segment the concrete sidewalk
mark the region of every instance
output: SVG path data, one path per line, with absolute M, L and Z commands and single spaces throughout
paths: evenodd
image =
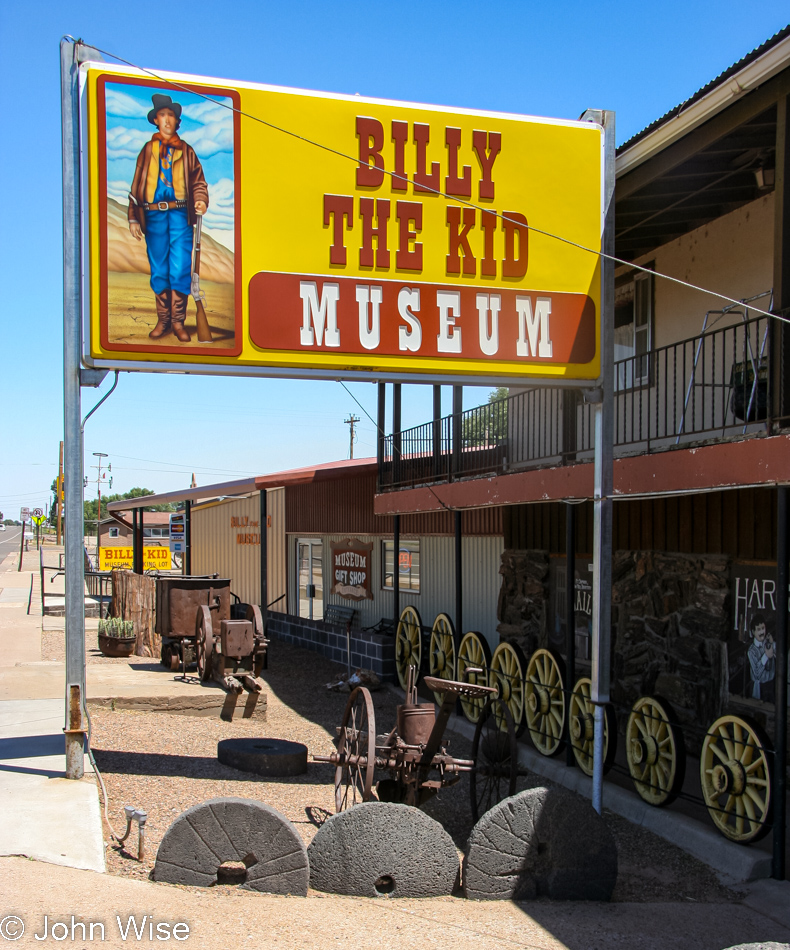
M 0 568 L 0 678 L 0 798 L 3 804 L 3 819 L 0 823 L 0 855 L 22 855 L 41 861 L 94 871 L 105 871 L 103 832 L 97 787 L 86 756 L 86 778 L 80 782 L 65 779 L 64 697 L 65 679 L 63 664 L 47 664 L 41 660 L 41 636 L 42 628 L 37 551 L 26 553 L 22 571 L 17 571 L 18 555 L 6 558 Z M 42 679 L 43 669 L 51 674 L 49 686 Z

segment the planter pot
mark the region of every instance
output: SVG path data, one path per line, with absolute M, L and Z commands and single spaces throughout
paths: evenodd
M 121 638 L 108 636 L 100 633 L 98 637 L 99 648 L 103 655 L 109 657 L 128 657 L 133 654 L 136 641 L 136 638 Z

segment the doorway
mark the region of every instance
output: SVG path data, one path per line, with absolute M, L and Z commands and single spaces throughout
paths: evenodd
M 299 616 L 306 619 L 323 619 L 323 563 L 322 542 L 317 539 L 297 539 L 297 586 L 299 594 Z

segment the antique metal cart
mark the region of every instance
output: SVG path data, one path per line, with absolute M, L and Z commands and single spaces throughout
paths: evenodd
M 161 576 L 156 578 L 156 632 L 162 636 L 161 663 L 171 669 L 185 671 L 187 666 L 196 661 L 200 680 L 213 679 L 230 692 L 252 691 L 259 692 L 262 687 L 257 678 L 266 664 L 267 646 L 261 612 L 257 605 L 244 605 L 244 619 L 238 617 L 238 604 L 234 619 L 231 600 L 230 580 L 214 577 L 178 576 Z
M 388 772 L 375 784 L 378 800 L 403 803 L 419 807 L 439 791 L 458 782 L 463 773 L 469 773 L 471 804 L 474 819 L 505 797 L 515 793 L 518 771 L 515 727 L 507 706 L 496 695 L 495 688 L 426 676 L 425 684 L 441 701 L 438 711 L 434 703 L 419 703 L 417 697 L 417 669 L 411 666 L 407 682 L 406 702 L 398 706 L 396 725 L 387 735 L 376 735 L 375 713 L 370 691 L 360 686 L 350 695 L 336 739 L 337 751 L 329 755 L 314 755 L 313 760 L 335 764 L 335 799 L 337 812 L 373 798 L 375 769 Z M 450 716 L 459 698 L 483 703 L 474 736 L 472 759 L 459 759 L 449 754 L 444 734 Z

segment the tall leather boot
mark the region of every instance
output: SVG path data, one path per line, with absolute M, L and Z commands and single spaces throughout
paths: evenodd
M 171 292 L 169 288 L 155 295 L 158 322 L 149 334 L 149 338 L 157 339 L 170 332 L 171 328 Z
M 172 289 L 172 305 L 171 309 L 172 315 L 172 328 L 175 335 L 178 340 L 183 343 L 191 342 L 191 338 L 184 326 L 189 295 Z

